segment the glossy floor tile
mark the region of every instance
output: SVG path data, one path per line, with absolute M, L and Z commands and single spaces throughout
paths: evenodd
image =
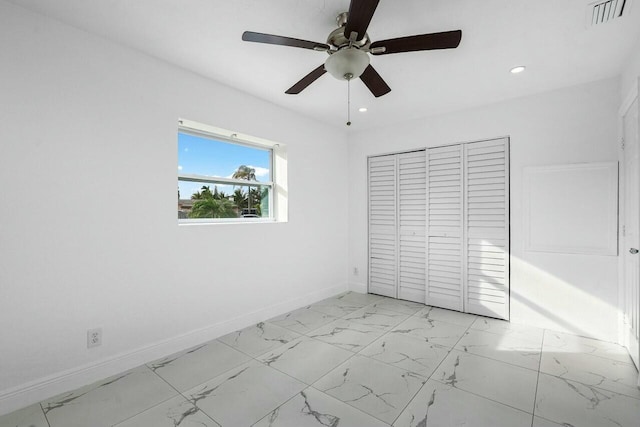
M 219 424 L 214 421 L 192 403 L 186 400 L 182 395 L 171 399 L 134 416 L 113 427 L 174 427 L 178 426 L 183 427 L 219 427 Z
M 565 425 L 561 425 L 545 419 L 540 417 L 534 416 L 533 424 L 532 427 L 568 427 Z
M 530 326 L 509 322 L 502 320 L 477 316 L 477 318 L 470 327 L 470 329 L 479 330 L 504 336 L 509 336 L 518 337 L 522 339 L 531 340 L 538 342 L 542 342 L 544 330 Z
M 215 340 L 207 344 L 158 360 L 146 365 L 180 392 L 190 389 L 252 359 L 250 357 L 221 342 Z
M 289 330 L 269 323 L 262 322 L 255 325 L 229 334 L 219 338 L 219 341 L 253 357 L 260 355 L 267 351 L 287 343 L 301 335 Z
M 306 337 L 301 337 L 281 347 L 266 353 L 257 359 L 263 363 L 307 384 L 311 384 L 348 359 L 353 356 L 352 352 L 337 347 L 318 340 Z
M 8 414 L 0 417 L 0 427 L 50 427 L 46 419 L 40 404 L 36 404 Z
M 425 307 L 424 304 L 415 303 L 415 302 L 393 299 L 389 298 L 385 298 L 375 303 L 371 307 L 375 307 L 389 310 L 398 312 L 403 314 L 412 315 L 418 312 Z
M 531 414 L 461 390 L 455 387 L 429 380 L 395 422 L 393 427 L 459 426 L 500 427 L 530 427 L 532 420 Z
M 631 359 L 624 347 L 617 344 L 569 334 L 555 331 L 545 331 L 544 345 L 543 350 L 558 353 L 573 353 L 588 354 L 627 363 L 632 363 Z
M 44 413 L 51 427 L 96 427 L 109 426 L 125 420 L 172 397 L 178 396 L 178 392 L 147 367 L 142 366 L 135 369 L 94 384 L 57 396 L 42 403 Z
M 344 320 L 365 326 L 368 326 L 382 331 L 386 331 L 397 325 L 408 318 L 410 315 L 385 309 L 374 304 L 374 305 L 362 308 L 343 317 Z
M 426 379 L 415 374 L 366 357 L 356 355 L 351 359 L 328 374 L 314 384 L 315 388 L 359 409 L 368 414 L 388 423 L 392 423 L 422 386 Z
M 282 315 L 81 388 L 0 417 L 0 427 L 250 427 L 329 427 L 403 427 L 563 427 L 640 427 L 640 391 L 636 386 L 638 374 L 625 350 L 616 344 L 373 295 L 345 293 Z
M 640 400 L 594 387 L 541 373 L 539 378 L 535 409 L 535 415 L 563 426 L 588 427 L 607 427 L 614 426 L 631 427 L 640 425 Z
M 548 348 L 543 354 L 540 368 L 541 372 L 607 390 L 640 399 L 640 390 L 637 386 L 636 370 L 633 364 L 596 356 L 589 354 L 557 352 L 550 352 Z
M 370 304 L 363 299 L 354 297 L 350 298 L 344 296 L 327 299 L 311 305 L 308 307 L 313 310 L 337 317 L 341 317 Z
M 386 334 L 362 350 L 359 354 L 365 356 L 369 357 L 407 371 L 415 373 L 424 377 L 425 379 L 429 377 L 446 356 L 450 352 L 448 348 L 439 346 L 411 336 L 402 334 Z
M 232 370 L 220 376 L 184 393 L 188 400 L 194 404 L 211 418 L 223 426 L 247 426 L 256 422 L 307 387 L 305 384 L 255 360 Z
M 463 313 L 451 310 L 427 306 L 423 308 L 415 314 L 415 316 L 424 319 L 428 319 L 447 322 L 459 325 L 465 327 L 469 327 L 477 318 L 477 316 L 471 314 Z
M 455 347 L 458 350 L 481 356 L 483 356 L 529 369 L 537 370 L 539 366 L 542 346 L 542 342 L 534 339 L 524 339 L 520 336 L 508 335 L 503 335 L 470 329 L 460 340 Z
M 314 310 L 309 307 L 305 307 L 282 315 L 269 320 L 268 323 L 276 325 L 293 331 L 300 334 L 306 334 L 332 321 L 337 320 L 337 317 Z
M 348 292 L 334 298 L 335 300 L 340 301 L 347 303 L 352 303 L 357 304 L 363 306 L 372 304 L 384 300 L 388 300 L 388 298 L 380 296 L 373 294 L 365 294 L 353 292 Z
M 331 344 L 340 348 L 354 352 L 358 352 L 385 333 L 380 327 L 367 325 L 353 321 L 349 321 L 344 319 L 339 319 L 307 334 L 309 337 Z
M 254 426 L 259 427 L 325 427 L 329 426 L 352 427 L 388 427 L 388 424 L 374 418 L 357 409 L 311 387 L 301 392 L 289 401 L 266 416 Z
M 432 379 L 443 383 L 487 398 L 529 413 L 533 412 L 536 384 L 538 375 L 537 371 L 523 368 L 485 357 L 478 356 L 453 349 L 434 373 Z
M 392 334 L 398 334 L 407 335 L 421 339 L 427 342 L 447 347 L 454 347 L 467 330 L 466 327 L 450 323 L 413 316 L 400 324 L 391 331 Z

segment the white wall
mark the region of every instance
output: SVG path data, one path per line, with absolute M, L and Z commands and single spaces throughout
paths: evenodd
M 617 256 L 580 255 L 526 252 L 523 245 L 524 226 L 522 206 L 526 196 L 523 192 L 523 167 L 529 166 L 590 162 L 617 161 L 617 111 L 619 104 L 619 79 L 611 79 L 514 100 L 471 110 L 423 119 L 385 128 L 359 132 L 349 139 L 349 257 L 350 287 L 361 290 L 367 284 L 367 232 L 366 157 L 372 155 L 445 144 L 486 139 L 502 136 L 511 136 L 511 321 L 611 340 L 617 339 Z M 358 267 L 360 275 L 352 275 L 353 267 Z
M 632 52 L 621 73 L 621 100 L 624 101 L 634 87 L 637 92 L 637 85 L 640 74 L 640 39 Z
M 0 1 L 0 181 L 2 188 L 0 210 L 0 413 L 130 367 L 147 360 L 330 295 L 346 289 L 347 227 L 346 216 L 347 134 L 152 58 Z M 181 117 L 288 144 L 289 223 L 192 226 L 177 226 L 177 119 Z M 101 326 L 104 345 L 86 350 L 86 330 Z

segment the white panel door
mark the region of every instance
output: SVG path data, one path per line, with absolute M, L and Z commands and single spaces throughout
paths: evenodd
M 426 154 L 427 160 L 427 239 L 426 250 L 427 275 L 425 303 L 429 305 L 463 311 L 463 211 L 463 151 L 461 145 L 428 149 Z
M 397 234 L 397 196 L 396 155 L 369 158 L 368 178 L 369 196 L 369 292 L 395 298 L 397 297 L 397 259 L 398 255 Z
M 639 164 L 638 99 L 636 99 L 623 118 L 624 128 L 624 214 L 623 242 L 622 249 L 624 280 L 623 286 L 624 294 L 623 298 L 624 322 L 624 343 L 637 367 L 640 367 L 640 269 L 639 254 L 640 244 L 640 179 Z
M 465 192 L 464 244 L 463 252 L 466 261 L 464 287 L 464 311 L 477 314 L 505 319 L 509 320 L 509 200 L 508 139 L 504 139 L 464 144 L 464 184 Z
M 399 225 L 398 234 L 399 253 L 398 266 L 398 298 L 423 303 L 425 299 L 425 246 L 426 174 L 425 151 L 406 153 L 397 155 L 398 181 L 398 221 Z

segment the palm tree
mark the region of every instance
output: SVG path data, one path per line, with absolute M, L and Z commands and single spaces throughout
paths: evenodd
M 232 178 L 236 179 L 240 179 L 250 181 L 257 181 L 255 173 L 255 169 L 245 165 L 240 165 L 237 170 L 233 173 Z M 247 202 L 247 206 L 250 210 L 252 204 L 259 206 L 260 202 L 259 195 L 257 201 L 252 193 L 251 186 L 248 190 Z M 240 206 L 238 205 L 239 209 L 241 210 Z M 235 192 L 234 194 L 234 200 L 235 198 Z
M 213 191 L 212 197 L 217 200 L 228 199 L 228 196 L 223 192 L 225 191 L 218 191 L 218 189 L 217 184 L 214 188 L 214 193 Z
M 197 193 L 192 194 L 191 199 L 196 200 L 200 200 L 208 198 L 213 198 L 213 194 L 211 191 L 209 186 L 201 186 L 201 191 L 195 192 Z M 214 187 L 214 189 L 217 193 L 217 187 Z
M 196 192 L 197 193 L 192 194 L 191 199 L 194 200 L 200 200 L 208 198 L 212 198 L 218 200 L 227 199 L 228 201 L 229 196 L 224 193 L 224 191 L 219 191 L 217 185 L 215 185 L 213 193 L 209 186 L 202 186 L 200 191 Z
M 249 198 L 250 205 L 255 206 L 257 215 L 261 217 L 261 192 L 259 188 L 260 187 L 249 187 L 249 195 L 248 200 Z
M 241 179 L 251 181 L 257 181 L 257 179 L 255 173 L 255 169 L 245 165 L 240 165 L 237 170 L 233 173 L 232 178 L 237 179 Z
M 233 196 L 233 200 L 239 211 L 240 211 L 244 208 L 248 207 L 248 199 L 246 195 L 242 190 L 238 188 L 234 191 Z
M 232 218 L 237 217 L 233 203 L 226 199 L 217 200 L 212 197 L 206 197 L 196 201 L 189 215 L 190 218 Z

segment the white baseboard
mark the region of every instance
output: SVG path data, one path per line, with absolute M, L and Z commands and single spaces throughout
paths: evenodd
M 165 340 L 107 358 L 32 381 L 10 389 L 0 391 L 0 415 L 6 414 L 63 393 L 106 378 L 180 351 L 196 346 L 232 332 L 276 316 L 336 295 L 346 291 L 350 287 L 344 284 L 321 290 L 314 293 L 279 303 L 224 321 Z
M 367 294 L 367 285 L 362 283 L 358 283 L 350 282 L 348 285 L 348 289 L 351 291 L 365 294 L 366 292 Z

